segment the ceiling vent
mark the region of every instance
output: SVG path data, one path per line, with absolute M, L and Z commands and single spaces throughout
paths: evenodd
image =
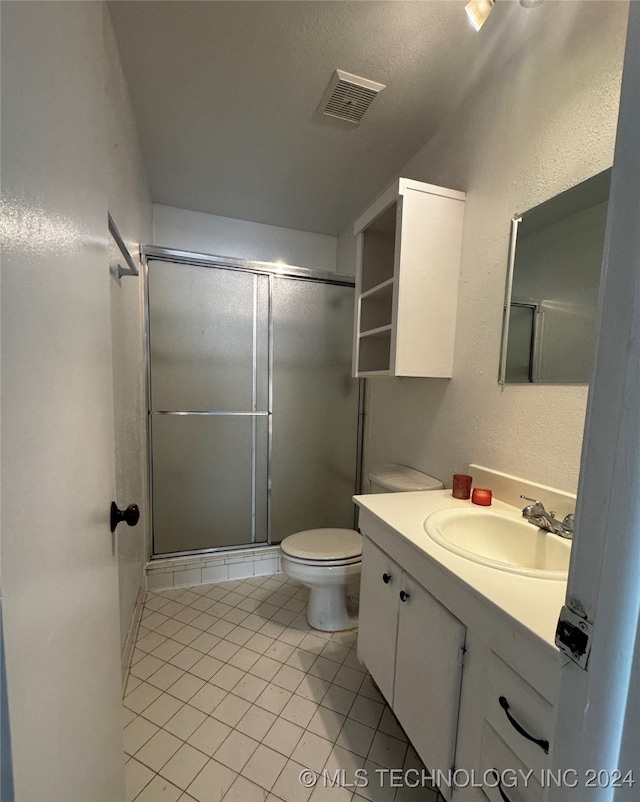
M 336 70 L 323 97 L 318 110 L 323 114 L 355 124 L 359 124 L 365 113 L 370 107 L 377 96 L 385 87 L 384 85 L 340 70 Z

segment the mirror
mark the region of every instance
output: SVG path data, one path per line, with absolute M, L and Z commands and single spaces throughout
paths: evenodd
M 500 383 L 531 383 L 554 384 L 589 383 L 595 344 L 596 310 L 602 263 L 611 171 L 608 169 L 516 217 L 512 221 L 499 379 Z

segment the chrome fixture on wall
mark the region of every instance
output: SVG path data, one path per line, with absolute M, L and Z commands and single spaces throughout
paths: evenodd
M 110 268 L 119 280 L 124 276 L 138 276 L 139 272 L 121 235 L 111 215 L 108 213 L 108 226 L 112 241 L 110 245 Z M 126 263 L 126 267 L 122 267 L 122 261 Z
M 575 515 L 570 513 L 561 521 L 555 518 L 555 512 L 546 510 L 543 503 L 533 498 L 521 495 L 522 499 L 532 502 L 522 510 L 522 515 L 530 523 L 544 530 L 566 539 L 572 539 L 575 521 Z

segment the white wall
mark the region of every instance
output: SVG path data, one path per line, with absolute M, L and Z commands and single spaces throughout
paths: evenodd
M 153 204 L 153 244 L 167 248 L 259 261 L 281 261 L 290 265 L 324 271 L 335 271 L 337 238 L 330 236 L 266 225 L 161 205 Z
M 118 620 L 118 574 L 109 525 L 109 508 L 114 491 L 114 425 L 107 215 L 108 173 L 105 122 L 102 3 L 91 2 L 2 3 L 2 264 L 2 489 L 3 617 L 15 798 L 19 802 L 94 802 L 125 797 Z
M 111 275 L 111 308 L 114 384 L 115 451 L 116 459 L 116 500 L 120 509 L 134 502 L 140 507 L 141 517 L 137 527 L 118 526 L 116 540 L 118 560 L 121 646 L 125 643 L 137 596 L 144 579 L 144 566 L 150 553 L 146 463 L 146 389 L 143 320 L 143 285 L 141 272 L 139 277 L 124 277 L 119 281 Z M 135 262 L 139 266 L 139 245 L 151 242 L 152 210 L 146 175 L 129 96 L 122 69 L 109 13 L 104 9 L 105 88 L 109 210 Z
M 498 386 L 497 379 L 510 221 L 513 214 L 532 207 L 607 167 L 612 163 L 628 3 L 547 3 L 523 14 L 544 14 L 536 19 L 538 28 L 525 42 L 511 62 L 449 120 L 439 132 L 398 174 L 467 191 L 454 370 L 452 380 L 385 379 L 369 380 L 364 468 L 385 461 L 400 461 L 437 476 L 449 484 L 453 473 L 474 462 L 574 492 L 577 486 L 587 390 L 579 386 Z M 348 253 L 351 225 L 339 237 L 339 253 Z

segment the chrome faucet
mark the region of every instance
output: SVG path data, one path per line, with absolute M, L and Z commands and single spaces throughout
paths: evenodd
M 531 524 L 535 525 L 544 530 L 567 539 L 572 539 L 573 535 L 575 517 L 574 514 L 569 514 L 561 521 L 555 517 L 555 512 L 551 511 L 547 512 L 541 501 L 521 495 L 522 499 L 533 502 L 522 510 L 522 514 Z

